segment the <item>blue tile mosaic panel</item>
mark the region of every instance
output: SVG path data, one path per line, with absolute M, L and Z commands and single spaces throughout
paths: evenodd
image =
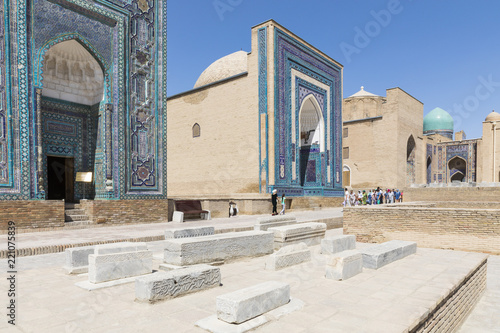
M 166 63 L 166 1 L 154 0 L 43 0 L 21 1 L 4 0 L 0 13 L 0 118 L 0 199 L 44 199 L 44 194 L 40 191 L 38 181 L 40 153 L 39 147 L 44 146 L 44 153 L 81 155 L 81 166 L 95 167 L 96 188 L 101 198 L 161 199 L 166 197 Z M 105 89 L 103 101 L 92 108 L 92 112 L 101 116 L 90 125 L 88 136 L 98 137 L 91 143 L 87 142 L 77 151 L 72 144 L 62 145 L 63 138 L 78 137 L 76 123 L 54 119 L 46 121 L 41 130 L 36 124 L 39 109 L 35 90 L 43 90 L 43 65 L 44 55 L 51 46 L 73 38 L 84 46 L 103 68 Z M 56 134 L 60 136 L 55 143 L 39 142 Z M 11 130 L 5 120 L 9 116 L 17 127 Z M 18 40 L 14 43 L 8 42 L 9 35 Z M 15 104 L 8 108 L 10 95 Z M 7 22 L 9 18 L 17 23 L 12 25 Z M 18 134 L 9 139 L 13 132 Z M 92 150 L 93 154 L 83 153 Z
M 275 161 L 275 189 L 286 191 L 286 195 L 311 195 L 319 193 L 322 195 L 342 193 L 341 188 L 341 98 L 342 70 L 340 66 L 278 28 L 274 26 L 274 42 L 275 80 L 274 84 L 275 98 Z M 295 95 L 297 100 L 294 104 L 300 106 L 300 102 L 310 94 L 313 94 L 322 109 L 323 119 L 325 126 L 325 151 L 316 162 L 316 182 L 318 189 L 314 189 L 291 191 L 291 185 L 300 186 L 300 182 L 292 179 L 292 157 L 298 156 L 292 147 L 292 136 L 296 136 L 294 142 L 300 142 L 300 130 L 292 131 L 291 114 L 298 110 L 291 110 L 292 82 L 292 70 L 312 79 L 310 81 L 304 80 L 297 80 Z M 310 82 L 318 82 L 329 87 L 328 92 Z M 307 165 L 301 161 L 295 164 L 299 169 L 294 174 L 300 174 L 300 167 Z M 295 129 L 299 129 L 299 118 L 297 113 L 295 119 Z M 263 104 L 263 99 L 268 97 L 261 93 L 259 102 Z M 326 128 L 330 128 L 330 136 L 327 135 Z M 329 110 L 327 106 L 327 100 L 331 101 Z M 327 174 L 331 175 L 329 183 Z

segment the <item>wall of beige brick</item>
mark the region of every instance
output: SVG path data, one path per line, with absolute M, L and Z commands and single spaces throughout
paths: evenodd
M 114 225 L 119 224 L 132 224 L 166 222 L 172 220 L 173 208 L 173 200 L 85 200 L 81 200 L 81 208 L 84 209 L 87 215 L 94 223 Z
M 415 183 L 421 183 L 425 182 L 425 161 L 425 145 L 423 135 L 423 104 L 400 88 L 393 88 L 386 91 L 387 97 L 374 96 L 364 97 L 351 97 L 343 100 L 343 122 L 381 116 L 382 118 L 342 124 L 344 128 L 348 128 L 348 136 L 343 138 L 343 147 L 349 148 L 349 157 L 343 155 L 343 164 L 348 166 L 351 171 L 351 187 L 365 189 L 380 186 L 387 188 L 400 188 L 407 185 L 407 144 L 409 137 L 413 135 L 416 145 Z
M 396 239 L 400 240 L 415 241 L 419 247 L 423 247 L 481 252 L 496 254 L 500 254 L 500 209 L 468 209 L 460 208 L 402 207 L 383 205 L 379 206 L 344 208 L 343 222 L 344 226 L 344 233 L 356 235 L 358 242 L 374 242 L 379 243 Z
M 451 201 L 466 202 L 471 201 L 482 202 L 496 202 L 500 203 L 500 187 L 444 187 L 442 188 L 408 188 L 402 189 L 404 196 L 404 202 L 426 201 L 435 202 Z
M 169 196 L 238 193 L 255 193 L 259 191 L 259 159 L 257 78 L 249 67 L 249 74 L 245 76 L 169 99 L 168 104 L 168 153 L 167 166 L 168 170 L 167 189 Z M 199 137 L 193 137 L 192 126 L 199 123 L 201 130 Z
M 433 309 L 432 307 L 426 317 L 420 322 L 418 326 L 410 330 L 410 332 L 421 333 L 453 332 L 460 327 L 474 308 L 486 289 L 487 267 L 487 261 L 485 260 L 460 283 L 452 288 L 450 293 L 443 298 Z
M 64 201 L 54 200 L 47 201 L 43 200 L 33 200 L 29 201 L 0 201 L 0 230 L 7 230 L 8 222 L 14 221 L 17 229 L 30 228 L 36 229 L 41 228 L 51 228 L 64 226 Z
M 272 210 L 271 195 L 259 195 L 255 197 L 241 195 L 238 199 L 238 194 L 234 197 L 230 197 L 222 196 L 218 198 L 213 197 L 209 198 L 205 197 L 190 197 L 184 199 L 200 200 L 202 204 L 202 208 L 206 210 L 210 210 L 212 218 L 228 217 L 229 213 L 229 201 L 236 203 L 240 215 L 250 215 L 271 214 Z M 289 209 L 297 210 L 332 207 L 340 207 L 344 198 L 312 197 L 291 197 L 287 198 L 285 208 L 287 212 Z M 278 201 L 278 213 L 281 209 L 281 205 Z

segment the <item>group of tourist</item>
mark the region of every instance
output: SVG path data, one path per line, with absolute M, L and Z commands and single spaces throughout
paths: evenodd
M 403 201 L 403 193 L 398 190 L 390 189 L 384 190 L 379 187 L 375 190 L 370 190 L 367 193 L 366 190 L 359 190 L 357 193 L 352 190 L 350 192 L 347 188 L 345 189 L 343 206 L 373 205 L 382 204 L 390 204 Z

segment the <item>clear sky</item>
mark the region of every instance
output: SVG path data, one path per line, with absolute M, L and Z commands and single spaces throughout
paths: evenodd
M 269 19 L 273 19 L 306 41 L 344 65 L 343 95 L 347 97 L 357 92 L 363 84 L 366 91 L 385 97 L 387 88 L 399 87 L 424 103 L 424 116 L 437 106 L 449 111 L 455 121 L 455 131 L 465 130 L 468 139 L 482 136 L 482 121 L 493 109 L 500 113 L 500 1 L 496 0 L 328 0 L 168 0 L 168 96 L 192 89 L 199 75 L 214 61 L 226 55 L 241 50 L 251 52 L 251 27 Z

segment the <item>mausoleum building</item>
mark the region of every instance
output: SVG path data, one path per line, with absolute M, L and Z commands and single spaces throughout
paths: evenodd
M 238 51 L 216 61 L 203 72 L 192 89 L 168 98 L 168 194 L 172 196 L 242 193 L 268 193 L 275 189 L 287 196 L 342 196 L 341 149 L 342 65 L 271 19 L 252 28 L 251 52 Z
M 440 108 L 434 108 L 423 118 L 423 104 L 399 88 L 388 89 L 385 97 L 369 93 L 362 87 L 360 91 L 343 100 L 343 176 L 344 186 L 371 189 L 381 186 L 387 188 L 402 188 L 425 184 L 429 186 L 444 186 L 455 183 L 481 184 L 490 186 L 500 182 L 500 150 L 498 144 L 500 133 L 497 124 L 500 120 L 500 114 L 494 111 L 488 115 L 483 123 L 483 134 L 481 138 L 467 139 L 464 131 L 456 132 L 454 140 L 454 122 L 452 116 L 446 111 Z
M 19 220 L 26 214 L 27 220 L 50 221 L 37 226 L 51 225 L 57 226 L 61 217 L 64 225 L 64 204 L 90 198 L 89 209 L 106 220 L 106 211 L 116 209 L 123 215 L 140 206 L 146 208 L 155 201 L 160 205 L 166 196 L 166 0 L 4 0 L 0 10 L 0 201 L 3 211 L 8 215 L 9 209 L 17 209 Z

